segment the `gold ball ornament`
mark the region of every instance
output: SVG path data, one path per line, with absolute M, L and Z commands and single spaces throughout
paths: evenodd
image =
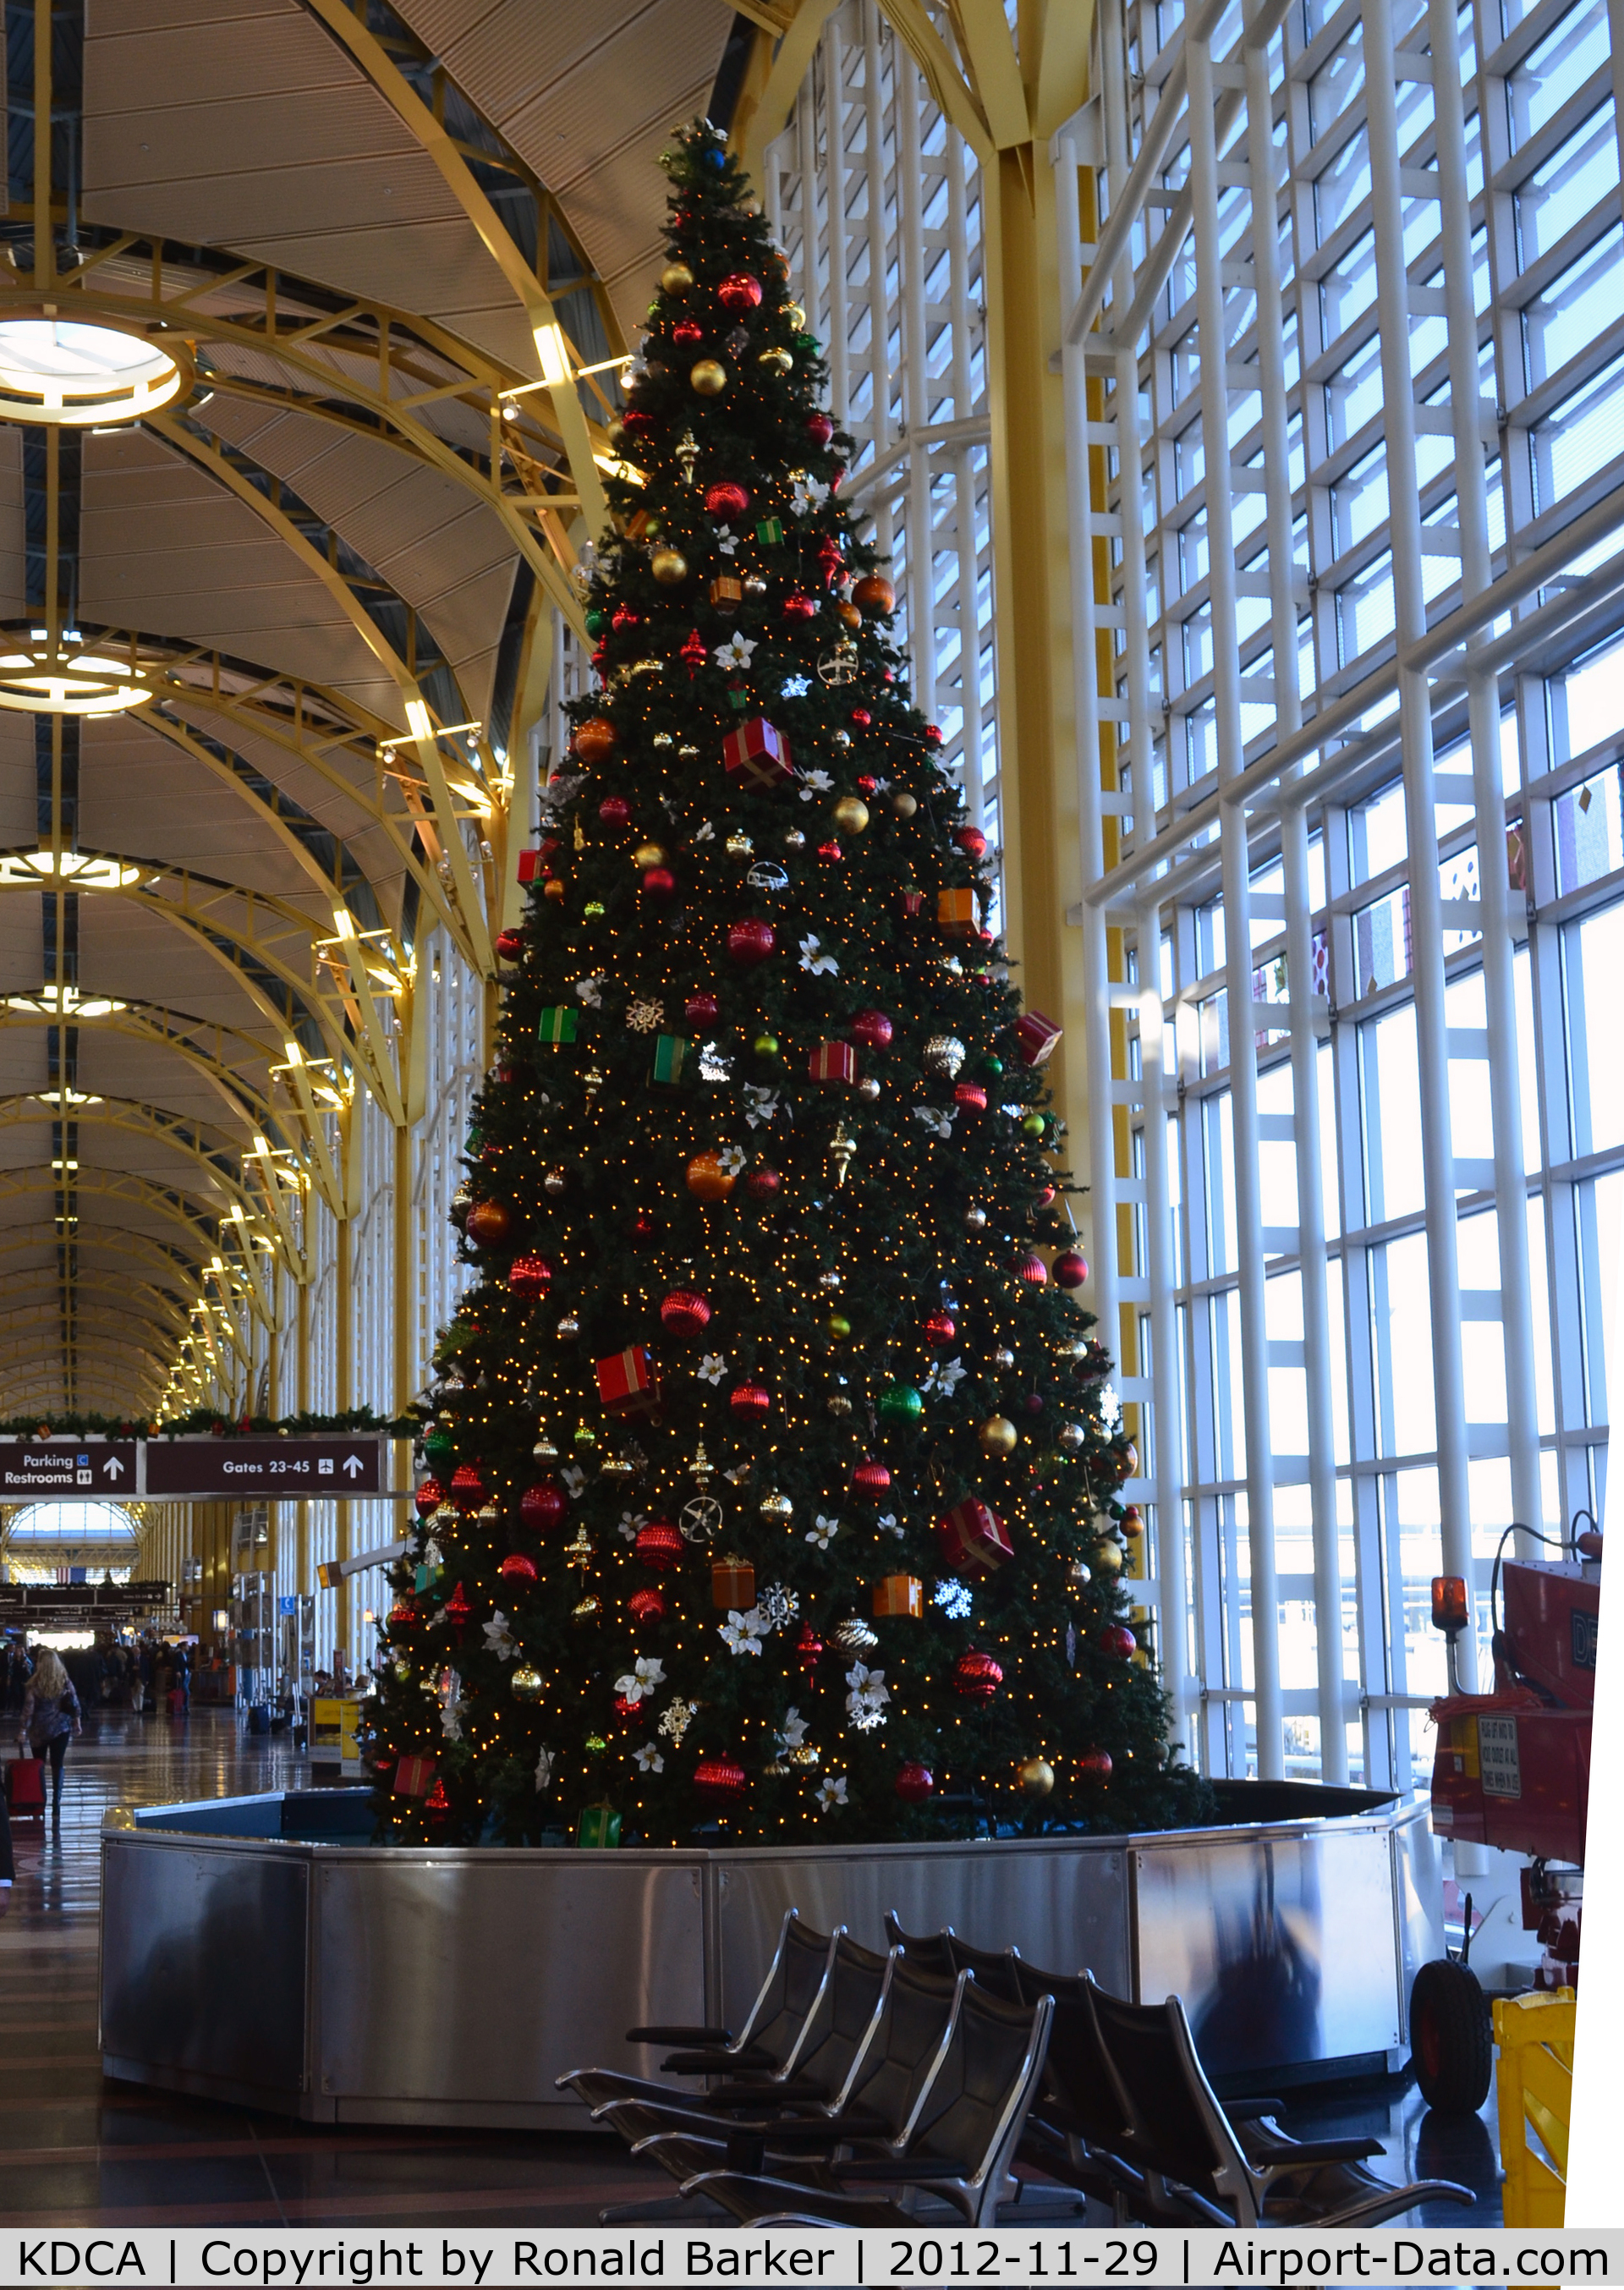
M 694 284 L 693 274 L 685 263 L 675 260 L 667 265 L 660 273 L 659 282 L 661 292 L 668 296 L 675 297 L 684 294 Z
M 632 855 L 632 864 L 642 871 L 666 864 L 667 853 L 664 848 L 651 841 L 643 843 L 636 846 Z
M 1091 1570 L 1084 1561 L 1073 1558 L 1065 1565 L 1064 1578 L 1068 1588 L 1075 1590 L 1084 1589 L 1092 1579 Z
M 777 1491 L 772 1491 L 763 1496 L 758 1505 L 758 1515 L 771 1522 L 786 1522 L 792 1517 L 794 1505 L 790 1498 Z
M 783 306 L 782 314 L 793 332 L 805 331 L 806 315 L 803 307 L 794 302 L 790 302 Z
M 691 369 L 690 380 L 692 388 L 699 394 L 709 396 L 718 396 L 726 388 L 728 378 L 725 367 L 716 359 L 701 359 Z
M 863 832 L 868 824 L 870 816 L 868 805 L 859 797 L 843 797 L 836 805 L 833 813 L 834 823 L 840 833 L 854 837 Z
M 966 1232 L 970 1234 L 979 1234 L 986 1229 L 988 1222 L 987 1213 L 978 1206 L 972 1205 L 966 1210 L 964 1220 Z
M 685 1176 L 686 1188 L 702 1202 L 713 1204 L 725 1200 L 733 1191 L 736 1180 L 735 1173 L 724 1165 L 719 1154 L 711 1149 L 694 1157 L 687 1164 Z
M 1074 1421 L 1068 1421 L 1061 1423 L 1057 1431 L 1057 1443 L 1060 1449 L 1068 1453 L 1076 1453 L 1082 1449 L 1085 1442 L 1085 1435 L 1083 1426 Z
M 1055 1776 L 1052 1765 L 1044 1758 L 1034 1757 L 1020 1763 L 1017 1770 L 1021 1787 L 1028 1795 L 1037 1798 L 1045 1797 L 1053 1790 Z
M 852 1333 L 852 1324 L 844 1315 L 833 1314 L 824 1323 L 825 1333 L 830 1341 L 838 1342 L 849 1338 Z
M 996 1414 L 980 1422 L 977 1430 L 978 1441 L 984 1453 L 996 1457 L 1008 1456 L 1018 1444 L 1019 1433 L 1014 1424 L 1002 1414 Z
M 515 1697 L 522 1701 L 536 1701 L 544 1691 L 544 1679 L 539 1672 L 528 1665 L 522 1665 L 512 1673 L 510 1685 Z
M 1102 1573 L 1114 1576 L 1121 1573 L 1124 1559 L 1124 1554 L 1120 1544 L 1108 1537 L 1099 1545 L 1094 1554 L 1094 1563 Z
M 894 814 L 904 820 L 912 819 L 918 808 L 916 797 L 906 789 L 897 789 L 891 797 L 891 807 Z
M 657 582 L 668 586 L 676 586 L 686 579 L 689 568 L 686 558 L 676 548 L 667 546 L 655 550 L 651 562 L 651 569 Z
M 781 348 L 774 348 L 763 352 L 758 358 L 758 364 L 770 371 L 785 375 L 792 370 L 794 360 L 788 352 Z

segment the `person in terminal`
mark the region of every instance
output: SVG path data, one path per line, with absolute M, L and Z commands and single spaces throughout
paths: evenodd
M 63 1767 L 68 1739 L 83 1733 L 80 1700 L 63 1664 L 53 1650 L 46 1647 L 40 1652 L 24 1698 L 19 1731 L 19 1746 L 26 1751 L 31 1743 L 35 1754 L 48 1757 L 52 1770 L 52 1815 L 60 1815 L 63 1780 Z

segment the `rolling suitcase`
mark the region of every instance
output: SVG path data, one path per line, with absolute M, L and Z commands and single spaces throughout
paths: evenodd
M 45 1803 L 44 1763 L 37 1758 L 20 1757 L 6 1764 L 4 1770 L 6 1796 L 10 1811 L 13 1816 L 43 1815 Z

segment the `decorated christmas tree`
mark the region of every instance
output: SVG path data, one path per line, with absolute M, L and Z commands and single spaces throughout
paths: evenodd
M 851 446 L 820 405 L 827 374 L 772 239 L 719 136 L 696 125 L 671 150 L 668 254 L 620 427 L 613 516 L 587 592 L 596 689 L 574 708 L 571 756 L 550 780 L 526 925 L 508 937 L 500 1045 L 468 1133 L 462 1245 L 479 1274 L 441 1344 L 414 1562 L 399 1569 L 380 1665 L 376 1784 L 384 1832 L 403 1840 L 843 1841 L 1169 1825 L 1203 1817 L 1205 1789 L 1167 1750 L 1164 1706 L 1119 1580 L 1138 1523 L 1118 1493 L 1135 1461 L 1086 1313 L 1043 1067 L 1058 1035 L 1008 984 L 985 850 L 888 637 L 893 594 L 841 498 Z

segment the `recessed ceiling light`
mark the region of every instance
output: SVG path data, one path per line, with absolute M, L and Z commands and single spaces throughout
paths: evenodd
M 0 418 L 47 426 L 100 426 L 133 421 L 176 399 L 191 382 L 190 360 L 178 336 L 160 345 L 141 333 L 103 324 L 23 316 L 0 319 Z

